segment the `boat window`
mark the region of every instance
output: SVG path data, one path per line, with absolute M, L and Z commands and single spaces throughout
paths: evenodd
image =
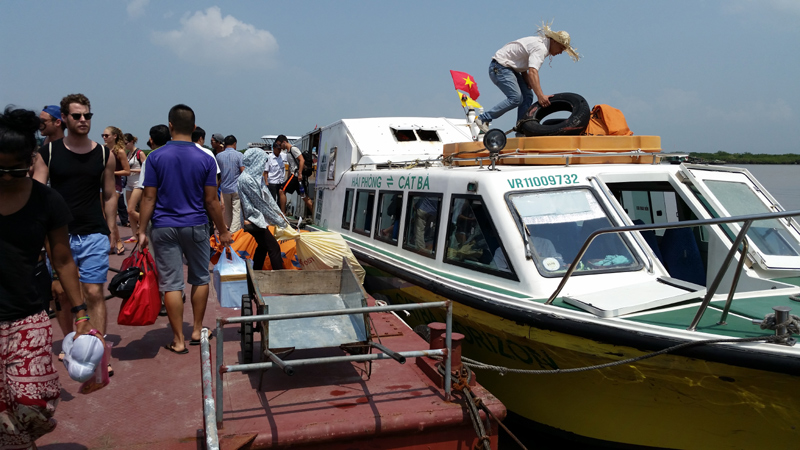
M 746 235 L 758 249 L 765 254 L 779 256 L 800 256 L 800 246 L 797 241 L 780 221 L 776 219 L 754 221 Z M 705 180 L 705 184 L 731 216 L 765 213 L 772 212 L 767 205 L 763 203 L 749 187 L 743 183 L 727 181 Z
M 382 241 L 394 244 L 398 243 L 400 224 L 403 202 L 403 196 L 402 192 L 381 192 L 379 196 L 379 201 L 377 223 L 377 233 L 375 233 L 375 238 Z
M 350 231 L 351 224 L 351 220 L 353 207 L 353 203 L 354 189 L 347 189 L 346 191 L 343 211 L 342 222 L 342 228 Z
M 561 276 L 572 262 L 586 239 L 594 230 L 613 226 L 592 192 L 587 189 L 512 194 L 509 197 L 525 228 L 526 238 L 533 249 L 533 258 L 540 273 L 547 277 Z M 578 264 L 575 275 L 605 271 L 638 270 L 641 265 L 618 234 L 605 234 L 595 238 Z
M 491 273 L 505 278 L 518 279 L 514 273 L 488 211 L 480 196 L 454 195 L 452 199 L 447 226 L 446 241 L 447 250 L 444 258 L 444 262 L 471 269 Z
M 353 231 L 362 234 L 369 236 L 371 234 L 374 200 L 375 195 L 374 191 L 369 190 L 359 190 L 356 195 L 355 214 L 353 221 Z
M 402 129 L 390 128 L 396 140 L 399 142 L 416 141 L 417 139 L 413 129 Z
M 436 255 L 436 243 L 441 205 L 441 195 L 431 194 L 410 194 L 407 205 L 403 244 L 404 249 L 410 250 L 434 259 Z
M 436 142 L 440 141 L 438 134 L 435 130 L 428 130 L 418 129 L 417 134 L 421 141 Z

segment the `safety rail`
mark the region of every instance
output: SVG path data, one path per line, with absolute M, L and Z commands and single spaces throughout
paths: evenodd
M 570 158 L 598 158 L 619 157 L 628 156 L 632 158 L 653 157 L 652 165 L 659 164 L 659 158 L 668 155 L 667 153 L 657 152 L 647 152 L 640 149 L 616 152 L 590 151 L 577 149 L 560 152 L 544 153 L 526 153 L 519 150 L 519 149 L 494 156 L 459 156 L 474 153 L 479 153 L 489 151 L 485 148 L 480 150 L 460 152 L 443 157 L 443 163 L 446 165 L 451 165 L 456 162 L 465 162 L 470 161 L 481 162 L 485 161 L 490 163 L 497 160 L 504 159 L 550 159 L 561 158 L 565 160 L 565 166 L 569 166 L 570 162 Z
M 223 365 L 223 329 L 224 325 L 248 322 L 282 320 L 329 316 L 363 314 L 437 308 L 444 308 L 446 312 L 445 349 L 396 352 L 301 359 L 291 361 L 291 367 L 346 362 L 364 362 L 378 360 L 424 357 L 442 357 L 445 362 L 444 387 L 446 399 L 451 397 L 451 382 L 452 362 L 451 358 L 452 342 L 452 302 L 448 301 L 419 304 L 409 304 L 366 307 L 337 310 L 316 311 L 280 314 L 270 314 L 223 318 L 216 318 L 216 392 L 212 400 L 211 391 L 211 365 L 208 339 L 204 329 L 201 339 L 201 353 L 203 388 L 205 429 L 208 449 L 219 448 L 217 440 L 217 431 L 223 424 L 223 397 L 224 386 L 222 375 L 229 372 L 242 372 L 267 369 L 281 365 L 280 363 L 268 362 L 228 365 Z M 289 374 L 284 365 L 282 369 Z
M 617 227 L 600 228 L 591 233 L 584 242 L 555 291 L 549 297 L 545 304 L 551 304 L 556 299 L 575 270 L 593 240 L 599 235 L 612 233 L 616 234 L 624 232 L 682 228 L 690 228 L 701 226 L 743 222 L 741 228 L 705 295 L 697 312 L 688 329 L 694 332 L 696 328 L 729 267 L 734 255 L 742 244 L 753 221 L 786 218 L 800 216 L 800 211 L 781 211 L 779 212 L 745 215 L 730 217 L 692 220 L 663 224 L 648 224 Z M 745 244 L 738 268 L 741 270 L 745 253 L 749 246 Z M 733 296 L 729 294 L 725 309 L 725 318 Z M 732 293 L 736 286 L 731 286 Z M 736 280 L 738 284 L 738 272 L 737 272 Z

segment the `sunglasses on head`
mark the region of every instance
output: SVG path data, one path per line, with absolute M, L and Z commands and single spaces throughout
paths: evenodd
M 26 168 L 16 169 L 8 169 L 0 168 L 0 176 L 7 174 L 14 178 L 22 178 L 27 176 L 30 167 Z
M 68 114 L 75 120 L 80 120 L 82 115 L 86 120 L 91 120 L 93 116 L 93 113 L 70 113 L 72 114 Z

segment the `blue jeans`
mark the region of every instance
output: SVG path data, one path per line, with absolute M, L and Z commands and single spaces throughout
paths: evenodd
M 493 59 L 489 67 L 489 75 L 491 80 L 503 93 L 507 98 L 489 110 L 478 116 L 482 121 L 488 123 L 500 117 L 504 114 L 512 109 L 517 108 L 517 121 L 521 120 L 533 103 L 534 96 L 532 91 L 524 79 L 523 75 L 498 63 Z

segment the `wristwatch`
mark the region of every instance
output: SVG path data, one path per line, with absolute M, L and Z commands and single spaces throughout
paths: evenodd
M 87 306 L 85 303 L 74 307 L 72 307 L 70 311 L 75 314 L 76 314 L 80 311 L 85 311 L 87 310 Z

